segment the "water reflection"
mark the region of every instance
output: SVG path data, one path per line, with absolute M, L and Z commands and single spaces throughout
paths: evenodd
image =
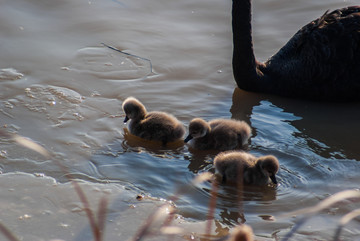
M 247 185 L 243 186 L 229 185 L 221 185 L 218 192 L 218 203 L 217 207 L 219 210 L 219 214 L 222 223 L 232 226 L 236 225 L 240 223 L 245 223 L 247 214 L 250 214 L 255 211 L 258 204 L 271 204 L 272 201 L 276 200 L 277 192 L 276 187 L 272 186 L 251 186 Z
M 277 188 L 275 193 L 270 192 L 269 198 L 271 203 L 268 210 L 260 205 L 262 201 L 257 198 L 258 205 L 252 205 L 244 198 L 247 214 L 262 213 L 257 216 L 268 222 L 266 217 L 271 217 L 270 220 L 274 220 L 270 210 L 283 203 L 282 211 L 298 209 L 298 205 L 304 205 L 300 200 L 307 200 L 307 206 L 311 205 L 313 199 L 312 196 L 318 197 L 324 195 L 328 195 L 337 191 L 357 187 L 347 181 L 353 178 L 358 179 L 355 169 L 360 167 L 359 161 L 360 153 L 357 149 L 356 145 L 360 130 L 357 125 L 360 119 L 358 111 L 360 103 L 328 103 L 289 99 L 247 92 L 235 88 L 232 99 L 231 113 L 233 118 L 247 120 L 253 128 L 253 136 L 251 140 L 250 151 L 256 154 L 272 154 L 278 157 L 281 167 L 279 174 L 280 184 Z M 259 192 L 250 194 L 252 198 L 258 197 Z M 255 227 L 259 221 L 249 220 Z M 274 226 L 281 225 L 281 221 L 275 221 Z M 249 205 L 256 209 L 248 209 Z M 226 200 L 222 205 L 227 206 Z
M 268 106 L 280 108 L 277 114 L 286 113 L 295 117 L 290 119 L 284 119 L 284 121 L 290 121 L 292 126 L 295 128 L 292 135 L 296 138 L 300 138 L 307 143 L 303 145 L 308 147 L 317 154 L 326 158 L 341 158 L 360 159 L 360 153 L 358 150 L 356 137 L 360 135 L 360 128 L 357 127 L 360 120 L 360 114 L 358 111 L 360 103 L 330 103 L 309 101 L 284 98 L 268 95 L 260 95 L 255 93 L 247 92 L 235 88 L 233 93 L 232 104 L 230 111 L 232 114 L 232 118 L 249 120 L 253 114 L 254 109 L 264 106 L 264 102 Z M 254 132 L 255 136 L 257 131 L 255 128 Z M 266 111 L 265 106 L 262 110 Z
M 312 126 L 301 127 L 311 116 L 307 115 L 307 111 L 302 109 L 302 104 L 309 106 L 311 102 L 282 99 L 276 97 L 260 95 L 242 91 L 236 88 L 233 94 L 233 101 L 230 111 L 233 118 L 243 120 L 251 124 L 254 132 L 247 150 L 256 155 L 272 154 L 278 157 L 281 167 L 278 176 L 280 185 L 276 187 L 256 187 L 246 186 L 240 193 L 235 186 L 219 185 L 216 216 L 220 223 L 233 226 L 239 223 L 248 222 L 252 223 L 273 221 L 279 210 L 274 208 L 281 202 L 293 201 L 282 207 L 281 211 L 290 211 L 298 208 L 300 199 L 311 199 L 311 195 L 307 197 L 311 192 L 320 193 L 328 193 L 329 189 L 325 187 L 319 188 L 327 179 L 337 177 L 350 165 L 358 166 L 353 161 L 346 159 L 345 151 L 332 147 L 329 143 L 318 140 L 312 136 Z M 144 192 L 157 197 L 167 198 L 174 194 L 179 187 L 189 184 L 196 174 L 206 171 L 214 173 L 213 158 L 219 152 L 193 150 L 182 142 L 172 143 L 165 147 L 158 143 L 144 140 L 130 134 L 125 127 L 122 138 L 114 140 L 90 159 L 100 176 L 112 182 L 129 182 Z M 194 186 L 178 200 L 177 205 L 180 213 L 186 217 L 200 220 L 206 217 L 211 190 L 211 183 L 205 183 L 199 186 Z M 327 128 L 333 127 L 335 123 L 327 122 Z M 335 162 L 341 160 L 342 166 Z M 323 102 L 314 105 L 325 105 Z M 320 127 L 325 123 L 318 123 Z M 333 110 L 326 114 L 331 115 Z M 337 135 L 342 133 L 332 132 Z
M 179 154 L 183 153 L 184 147 L 184 142 L 181 140 L 174 142 L 167 143 L 165 146 L 159 141 L 154 141 L 146 140 L 131 134 L 127 128 L 124 128 L 123 131 L 124 131 L 123 136 L 124 140 L 122 142 L 122 146 L 124 150 L 129 151 L 141 152 L 141 150 L 145 150 L 156 155 L 160 157 L 162 157 L 166 156 L 166 153 L 170 152 L 175 154 Z
M 124 136 L 123 140 L 116 140 L 98 152 L 90 160 L 96 168 L 101 178 L 105 178 L 110 182 L 130 182 L 143 192 L 153 196 L 167 198 L 175 194 L 180 187 L 189 185 L 196 174 L 207 171 L 214 173 L 213 162 L 213 158 L 219 152 L 209 151 L 200 151 L 189 149 L 181 143 L 171 143 L 174 145 L 165 148 L 159 143 L 143 140 L 130 134 L 124 128 Z M 276 188 L 272 187 L 245 187 L 243 191 L 239 194 L 237 188 L 233 186 L 221 185 L 219 189 L 216 216 L 219 221 L 224 224 L 229 223 L 235 225 L 240 222 L 245 222 L 245 215 L 244 211 L 239 213 L 239 209 L 244 210 L 241 205 L 247 205 L 243 202 L 264 202 L 271 201 L 276 199 Z M 186 192 L 181 195 L 176 203 L 179 209 L 180 214 L 188 218 L 199 219 L 205 218 L 208 211 L 207 204 L 211 195 L 211 182 L 207 182 L 200 185 L 189 187 Z M 238 206 L 233 204 L 238 202 Z
M 212 163 L 213 163 L 213 159 L 216 154 L 212 154 L 208 152 L 204 151 L 195 151 L 191 152 L 191 151 L 184 155 L 184 159 L 189 161 L 189 165 L 187 166 L 190 172 L 194 173 L 195 174 L 202 170 L 205 171 L 212 171 L 213 173 L 214 169 Z
M 219 208 L 220 212 L 219 216 L 221 217 L 222 223 L 231 227 L 235 224 L 245 223 L 246 221 L 244 214 L 244 213 L 241 212 L 228 210 L 227 208 Z

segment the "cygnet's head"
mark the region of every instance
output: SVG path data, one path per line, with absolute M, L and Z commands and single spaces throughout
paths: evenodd
M 233 230 L 228 241 L 253 241 L 253 231 L 251 227 L 245 224 L 240 224 L 242 225 L 238 226 L 235 228 Z
M 210 127 L 208 123 L 204 120 L 200 118 L 196 118 L 192 120 L 189 125 L 189 133 L 185 140 L 184 139 L 185 143 L 189 141 L 194 138 L 194 139 L 203 137 L 210 131 Z
M 124 120 L 124 124 L 125 123 L 130 119 L 142 119 L 145 117 L 146 113 L 146 109 L 145 107 L 140 101 L 133 97 L 129 97 L 123 102 L 122 107 L 123 111 L 124 111 L 126 116 Z
M 277 182 L 275 174 L 278 172 L 279 168 L 279 163 L 278 159 L 274 156 L 270 155 L 266 155 L 268 156 L 263 156 L 259 158 L 257 162 L 260 166 L 261 169 L 270 177 L 271 181 L 275 184 L 277 184 Z

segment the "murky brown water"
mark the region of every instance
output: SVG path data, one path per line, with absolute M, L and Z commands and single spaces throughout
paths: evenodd
M 166 1 L 161 0 L 145 1 L 47 1 L 3 0 L 0 9 L 0 125 L 11 131 L 30 138 L 53 152 L 56 158 L 69 168 L 72 174 L 94 188 L 105 182 L 113 192 L 124 187 L 135 193 L 140 192 L 154 197 L 167 199 L 181 186 L 188 183 L 199 173 L 207 171 L 213 172 L 213 153 L 193 152 L 179 142 L 164 150 L 151 143 L 144 142 L 126 134 L 121 104 L 124 99 L 131 95 L 140 99 L 149 110 L 168 111 L 176 116 L 187 125 L 192 118 L 201 117 L 207 120 L 220 117 L 246 120 L 254 130 L 248 150 L 257 155 L 272 154 L 280 159 L 279 186 L 275 188 L 249 188 L 244 190 L 242 202 L 238 203 L 237 191 L 232 187 L 220 186 L 215 216 L 218 227 L 217 232 L 223 232 L 242 221 L 252 226 L 256 236 L 277 240 L 284 236 L 298 219 L 294 218 L 277 219 L 279 215 L 315 204 L 326 197 L 340 190 L 358 188 L 360 164 L 359 138 L 360 104 L 315 103 L 244 92 L 236 88 L 231 69 L 231 1 L 200 0 Z M 254 0 L 253 27 L 255 53 L 260 60 L 265 60 L 279 49 L 299 28 L 322 14 L 325 10 L 356 4 L 356 1 L 322 0 L 318 1 Z M 41 202 L 48 200 L 44 187 L 48 184 L 30 176 L 2 175 L 1 190 L 8 190 L 12 183 L 20 183 L 14 189 L 17 195 L 1 191 L 0 202 L 17 203 L 7 209 L 21 210 L 0 218 L 3 224 L 7 224 L 18 236 L 33 240 L 56 238 L 85 240 L 89 237 L 81 238 L 82 229 L 74 224 L 70 236 L 67 228 L 57 226 L 32 233 L 30 228 L 39 229 L 42 218 L 28 223 L 27 230 L 20 228 L 24 221 L 16 218 L 34 212 L 46 211 Z M 48 176 L 59 182 L 67 182 L 64 174 L 54 162 L 22 148 L 7 140 L 0 140 L 0 172 L 9 174 L 20 172 Z M 345 203 L 319 214 L 297 232 L 293 240 L 330 240 L 335 230 L 336 222 L 347 212 L 360 205 L 351 203 Z M 205 183 L 191 188 L 176 203 L 179 212 L 187 221 L 201 223 L 206 220 L 211 184 Z M 344 240 L 356 240 L 360 234 L 359 223 L 355 221 L 347 225 L 342 236 Z M 127 228 L 121 217 L 118 226 L 109 229 L 119 237 L 131 237 L 135 231 Z M 152 68 L 147 60 L 128 56 L 105 47 L 100 43 L 105 43 L 132 54 L 151 60 Z M 64 208 L 65 214 L 56 216 L 63 224 L 73 223 L 74 214 L 65 215 L 72 208 Z M 39 205 L 14 202 L 21 198 L 21 194 L 39 200 Z M 69 191 L 51 193 L 51 199 L 59 198 L 60 206 L 74 201 L 60 199 Z M 123 218 L 137 224 L 139 216 L 128 214 Z M 119 212 L 113 207 L 109 215 Z M 34 190 L 31 197 L 28 185 Z M 57 236 L 51 236 L 55 229 Z

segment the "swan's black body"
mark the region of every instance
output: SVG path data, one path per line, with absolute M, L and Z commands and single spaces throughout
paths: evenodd
M 250 91 L 268 93 L 293 97 L 328 100 L 360 100 L 360 5 L 336 10 L 330 13 L 326 12 L 322 17 L 313 21 L 302 28 L 290 39 L 288 43 L 266 62 L 262 63 L 256 61 L 253 50 L 251 31 L 251 0 L 233 0 L 232 18 L 234 51 L 233 49 L 233 71 L 235 80 L 239 88 Z

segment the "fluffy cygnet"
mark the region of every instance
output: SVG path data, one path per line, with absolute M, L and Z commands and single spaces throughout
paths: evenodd
M 253 231 L 251 227 L 247 225 L 243 224 L 240 225 L 233 229 L 232 234 L 231 232 L 230 237 L 228 240 L 229 241 L 253 241 Z
M 164 112 L 147 112 L 145 107 L 140 101 L 133 97 L 129 97 L 122 103 L 122 108 L 126 115 L 124 122 L 125 124 L 130 118 L 129 129 L 130 133 L 136 136 L 149 140 L 161 141 L 165 146 L 166 143 L 175 141 L 182 138 L 185 132 L 185 128 L 174 116 Z
M 224 152 L 220 153 L 215 157 L 214 162 L 215 168 L 218 173 L 222 175 L 223 182 L 235 183 L 243 180 L 244 184 L 261 185 L 265 185 L 269 183 L 269 177 L 273 183 L 277 185 L 277 181 L 275 175 L 279 169 L 279 163 L 278 159 L 274 156 L 270 155 L 262 156 L 258 158 L 248 153 L 243 152 L 239 151 L 231 151 L 229 152 Z
M 209 149 L 214 149 L 223 151 L 226 150 L 231 150 L 239 147 L 240 148 L 247 143 L 248 140 L 251 135 L 251 128 L 246 122 L 232 119 L 215 119 L 209 122 L 207 122 L 200 118 L 195 118 L 190 122 L 189 127 L 189 133 L 185 140 L 185 143 L 192 140 L 190 143 L 193 148 L 202 150 Z

